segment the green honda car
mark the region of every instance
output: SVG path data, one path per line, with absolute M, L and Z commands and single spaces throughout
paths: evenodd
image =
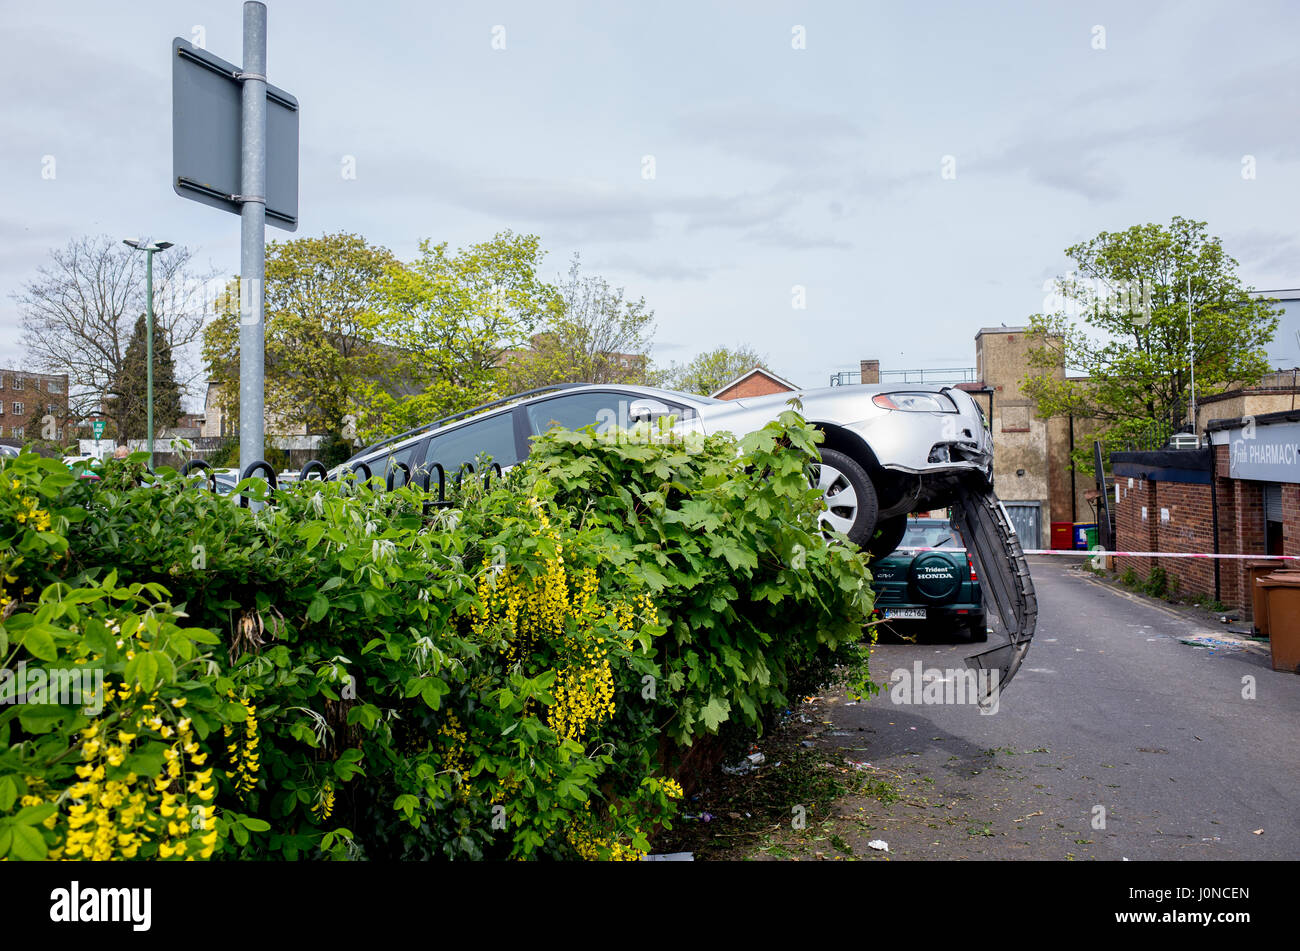
M 979 582 L 971 557 L 957 528 L 945 519 L 909 518 L 900 546 L 889 555 L 872 564 L 876 615 L 896 629 L 923 623 L 962 632 L 973 642 L 987 641 L 987 621 Z

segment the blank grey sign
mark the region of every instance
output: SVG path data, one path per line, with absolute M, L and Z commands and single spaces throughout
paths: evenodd
M 173 186 L 178 195 L 240 215 L 241 205 L 231 197 L 241 193 L 241 83 L 236 77 L 239 68 L 178 37 L 172 43 L 173 73 Z M 299 108 L 297 99 L 283 90 L 267 84 L 267 168 L 266 223 L 293 232 L 298 225 Z

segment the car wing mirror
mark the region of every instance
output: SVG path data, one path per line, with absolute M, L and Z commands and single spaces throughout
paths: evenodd
M 649 399 L 636 399 L 629 406 L 629 419 L 633 422 L 651 421 L 671 414 L 669 407 L 660 401 Z

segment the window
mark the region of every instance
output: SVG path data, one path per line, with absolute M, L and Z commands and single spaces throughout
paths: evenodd
M 18 438 L 22 438 L 24 435 L 24 426 L 19 426 L 13 428 L 12 432 L 14 437 Z
M 965 547 L 962 539 L 955 526 L 943 522 L 917 521 L 909 520 L 906 536 L 899 547 L 919 547 L 930 548 L 953 547 Z
M 641 397 L 627 393 L 608 391 L 586 391 L 557 397 L 529 404 L 526 409 L 531 431 L 535 434 L 539 434 L 557 425 L 567 429 L 576 429 L 595 424 L 598 432 L 603 432 L 613 425 L 626 427 L 631 425 L 630 404 L 638 399 L 651 399 L 665 404 L 678 419 L 692 419 L 696 414 L 693 408 L 661 398 L 657 395 Z
M 24 404 L 21 402 L 14 402 L 12 405 L 12 410 L 15 415 L 19 415 L 21 416 L 24 412 Z
M 424 445 L 423 465 L 431 468 L 433 463 L 441 463 L 450 481 L 464 462 L 474 463 L 476 471 L 482 471 L 477 461 L 479 454 L 490 456 L 491 460 L 504 468 L 519 462 L 519 457 L 515 443 L 512 411 L 508 410 L 482 420 L 460 426 L 441 435 L 435 434 Z
M 62 388 L 61 383 L 52 380 L 47 382 L 47 392 L 54 394 L 62 394 Z
M 20 377 L 15 377 L 14 382 L 14 390 L 23 390 L 25 385 L 25 380 Z
M 409 471 L 409 477 L 413 482 L 417 466 L 423 457 L 424 441 L 417 440 L 401 447 L 389 451 L 386 461 L 377 457 L 370 464 L 374 474 L 386 478 L 390 469 L 401 463 L 405 464 Z M 395 476 L 394 485 L 400 484 Z

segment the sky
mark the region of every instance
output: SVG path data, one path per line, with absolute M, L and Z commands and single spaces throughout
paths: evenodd
M 423 238 L 463 246 L 507 229 L 538 234 L 547 252 L 543 276 L 558 278 L 572 256 L 656 311 L 655 362 L 669 364 L 721 345 L 750 344 L 780 376 L 809 387 L 873 357 L 886 369 L 974 366 L 974 336 L 981 327 L 1022 324 L 1044 306 L 1052 278 L 1069 270 L 1064 248 L 1099 233 L 1181 216 L 1205 221 L 1239 263 L 1242 281 L 1259 289 L 1300 287 L 1300 56 L 1300 5 L 1262 2 L 1025 3 L 689 2 L 323 2 L 268 0 L 268 78 L 301 103 L 299 237 L 351 230 L 409 260 Z M 239 224 L 235 216 L 177 196 L 172 189 L 170 42 L 179 35 L 239 64 L 242 6 L 239 2 L 0 2 L 0 182 L 0 366 L 25 366 L 16 295 L 55 248 L 80 235 L 147 236 L 190 246 L 200 262 L 228 275 L 239 270 Z

